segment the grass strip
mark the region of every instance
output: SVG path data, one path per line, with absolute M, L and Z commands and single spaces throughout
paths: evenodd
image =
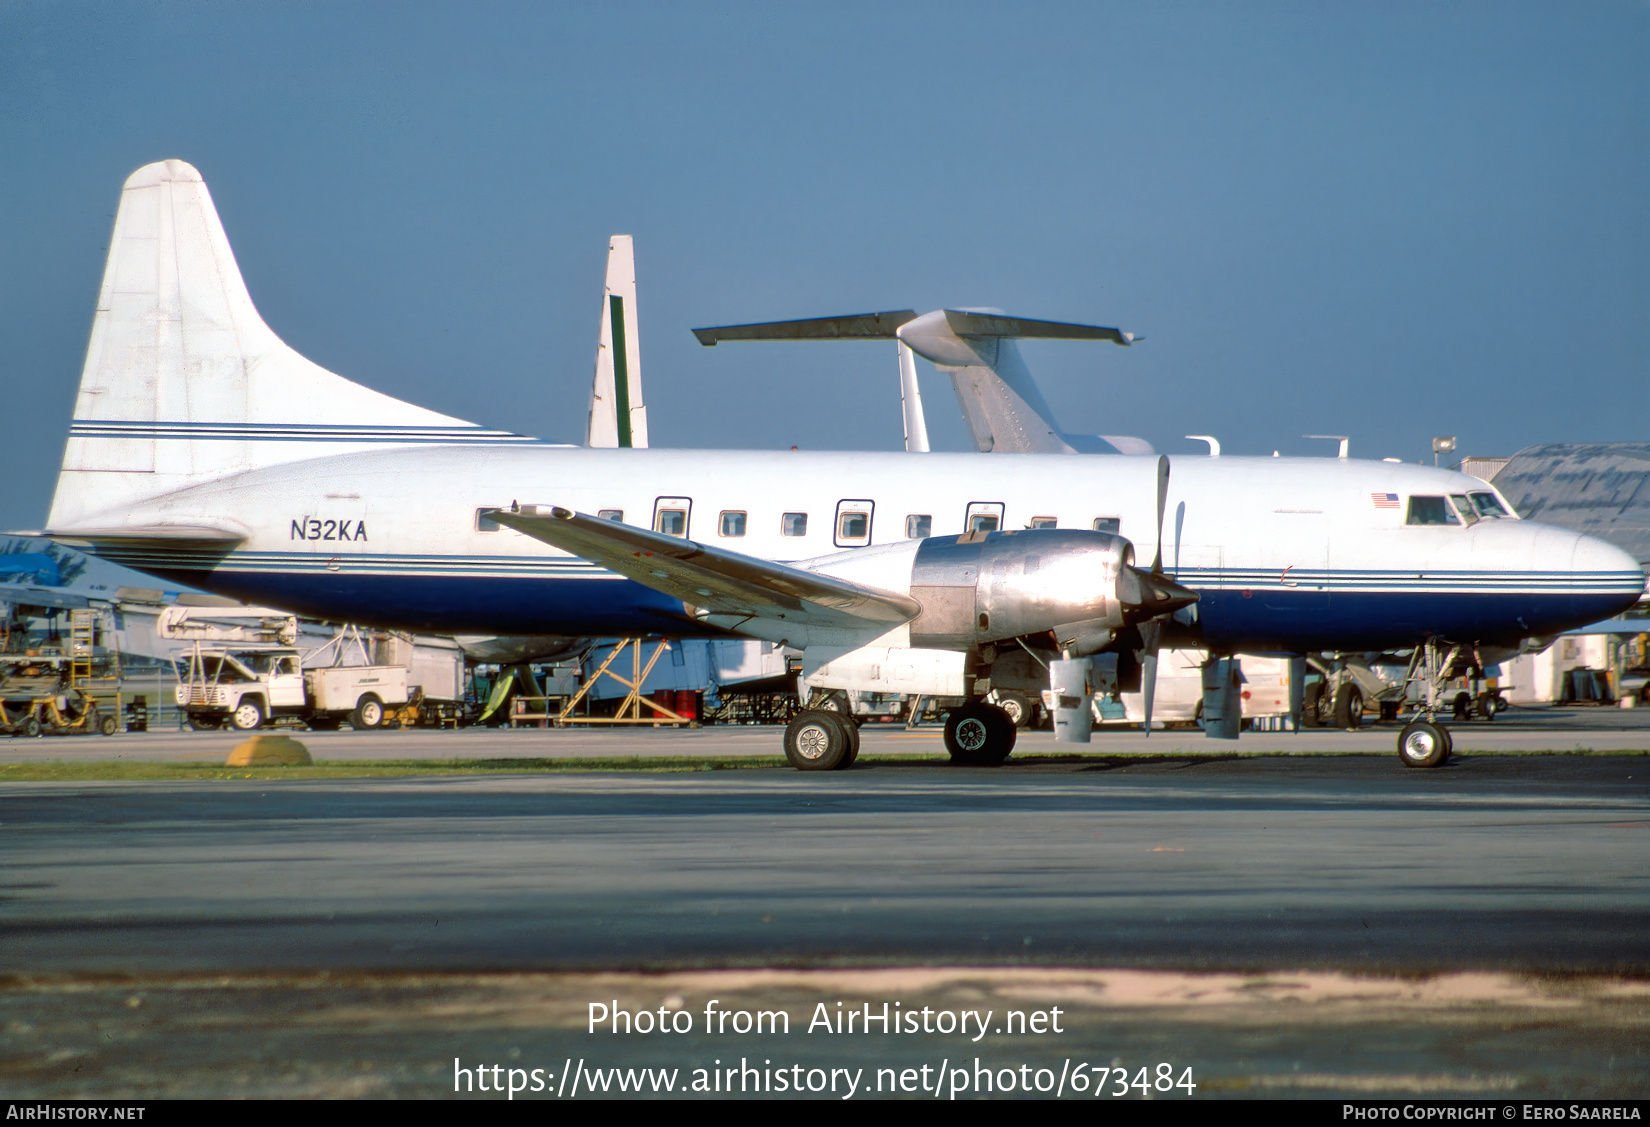
M 343 779 L 569 773 L 691 773 L 790 768 L 783 756 L 685 757 L 599 757 L 324 761 L 310 766 L 233 768 L 218 764 L 115 760 L 0 763 L 0 782 L 267 780 Z M 1011 766 L 1083 766 L 1112 769 L 1173 763 L 1272 758 L 1302 759 L 1309 758 L 1344 759 L 1391 756 L 1387 751 L 1301 751 L 1172 752 L 1159 754 L 1073 753 L 1032 753 L 1013 756 Z M 1548 749 L 1544 750 L 1497 750 L 1468 753 L 1487 757 L 1650 757 L 1650 749 Z M 858 759 L 861 765 L 913 767 L 950 767 L 946 755 L 864 755 Z
M 480 776 L 506 774 L 576 772 L 683 773 L 787 767 L 783 756 L 752 757 L 504 758 L 500 759 L 325 761 L 308 766 L 264 767 L 228 767 L 218 764 L 129 761 L 43 762 L 0 764 L 0 781 L 82 781 L 115 780 L 180 781 L 226 779 L 342 779 L 430 776 Z

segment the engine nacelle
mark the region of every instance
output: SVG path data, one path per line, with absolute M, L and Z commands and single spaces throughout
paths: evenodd
M 1076 657 L 1096 652 L 1108 645 L 1120 628 L 1196 601 L 1196 594 L 1133 566 L 1133 546 L 1115 534 L 1078 530 L 1039 529 L 926 538 L 918 545 L 913 560 L 909 594 L 922 605 L 922 613 L 909 625 L 912 646 L 960 651 L 1003 640 L 1052 632 L 1057 648 Z

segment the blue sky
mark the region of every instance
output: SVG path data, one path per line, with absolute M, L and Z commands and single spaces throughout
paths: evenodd
M 1643 3 L 260 4 L 0 2 L 0 378 L 5 390 L 0 528 L 39 527 L 50 500 L 121 180 L 142 163 L 176 156 L 201 168 L 264 319 L 299 351 L 340 374 L 447 413 L 561 442 L 582 440 L 607 236 L 636 236 L 644 377 L 655 446 L 897 449 L 901 442 L 895 357 L 888 344 L 697 346 L 692 326 L 888 309 L 991 304 L 1021 315 L 1119 325 L 1149 338 L 1137 348 L 1053 342 L 1026 345 L 1027 358 L 1068 430 L 1143 435 L 1169 454 L 1203 449 L 1180 435 L 1212 432 L 1230 453 L 1332 453 L 1302 433 L 1350 433 L 1354 456 L 1426 458 L 1431 435 L 1458 433 L 1464 453 L 1503 454 L 1540 441 L 1649 440 L 1643 399 L 1650 269 L 1650 6 Z M 967 448 L 949 383 L 920 364 L 935 448 Z

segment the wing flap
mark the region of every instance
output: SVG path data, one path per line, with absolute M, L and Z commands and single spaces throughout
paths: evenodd
M 888 630 L 912 619 L 921 611 L 918 603 L 907 596 L 859 585 L 843 579 L 703 545 L 696 542 L 552 506 L 521 506 L 488 514 L 492 520 L 713 614 L 780 619 L 807 625 L 844 628 L 881 627 Z

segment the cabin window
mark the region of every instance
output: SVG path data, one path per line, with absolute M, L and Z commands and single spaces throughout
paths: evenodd
M 807 534 L 808 514 L 804 512 L 787 512 L 782 515 L 782 534 L 787 537 L 801 537 Z
M 1094 531 L 1116 534 L 1120 534 L 1120 518 L 1114 517 L 1096 517 L 1091 524 Z
M 491 515 L 502 510 L 502 506 L 492 506 L 475 509 L 475 527 L 478 532 L 495 532 L 500 530 L 503 526 L 491 519 Z
M 1056 517 L 1050 516 L 1036 516 L 1031 519 L 1029 526 L 1032 529 L 1053 529 L 1058 527 L 1058 521 Z
M 1480 492 L 1470 494 L 1470 498 L 1479 517 L 1483 519 L 1507 519 L 1510 515 L 1494 493 Z
M 1412 496 L 1409 501 L 1407 524 L 1420 526 L 1431 525 L 1459 525 L 1460 521 L 1445 496 Z
M 931 536 L 932 518 L 930 514 L 911 514 L 906 517 L 905 526 L 905 534 L 907 539 L 922 539 Z
M 601 519 L 622 523 L 624 519 L 624 511 L 620 509 L 600 509 L 597 515 Z
M 1465 524 L 1470 525 L 1475 524 L 1478 518 L 1474 507 L 1466 495 L 1450 495 L 1454 505 Z
M 747 513 L 743 511 L 724 511 L 720 513 L 719 532 L 722 537 L 742 537 L 746 535 L 746 527 Z

